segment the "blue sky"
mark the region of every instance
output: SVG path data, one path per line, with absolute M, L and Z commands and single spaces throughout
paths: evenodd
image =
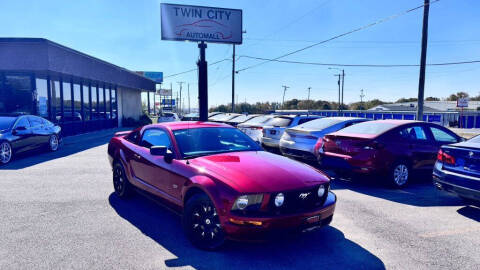
M 132 70 L 163 71 L 165 76 L 194 68 L 198 55 L 196 43 L 168 41 L 162 41 L 160 34 L 160 1 L 95 0 L 81 1 L 2 1 L 0 12 L 0 37 L 42 37 Z M 171 1 L 167 2 L 243 9 L 244 44 L 237 46 L 237 55 L 245 55 L 272 58 L 422 4 L 422 0 L 387 1 L 375 0 L 329 0 L 301 1 L 273 0 Z M 419 64 L 421 32 L 423 11 L 418 10 L 404 16 L 285 58 L 291 60 L 331 63 L 360 64 Z M 270 63 L 239 73 L 236 78 L 236 90 L 239 101 L 282 101 L 282 85 L 290 86 L 285 99 L 307 98 L 307 87 L 312 87 L 311 98 L 335 101 L 337 97 L 336 70 L 329 70 L 323 66 L 298 65 L 279 63 Z M 480 20 L 478 16 L 480 0 L 442 0 L 431 5 L 430 14 L 429 43 L 427 62 L 432 63 L 474 60 L 480 60 Z M 393 101 L 401 97 L 417 97 L 419 67 L 399 68 L 358 68 L 346 67 L 345 72 L 345 103 L 359 101 L 360 89 L 364 89 L 367 100 L 376 98 Z M 475 96 L 480 93 L 480 64 L 427 68 L 425 96 L 445 97 L 456 91 L 465 91 Z M 209 105 L 225 104 L 231 100 L 231 61 L 209 67 Z M 208 44 L 207 60 L 211 63 L 224 58 L 231 58 L 232 46 L 220 44 Z M 174 91 L 178 90 L 178 80 L 190 83 L 192 101 L 196 101 L 197 78 L 196 71 L 164 80 L 167 86 L 172 82 Z M 259 62 L 241 57 L 237 63 L 238 69 Z

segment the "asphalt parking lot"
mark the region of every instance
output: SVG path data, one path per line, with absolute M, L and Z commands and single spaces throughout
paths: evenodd
M 229 243 L 219 252 L 207 252 L 196 249 L 187 241 L 180 227 L 180 218 L 151 200 L 141 196 L 136 196 L 128 201 L 119 200 L 112 192 L 111 173 L 106 154 L 106 144 L 114 131 L 104 131 L 85 135 L 67 138 L 62 149 L 57 152 L 25 156 L 0 169 L 1 182 L 0 195 L 0 269 L 164 269 L 168 268 L 203 269 L 386 269 L 480 269 L 480 208 L 466 205 L 462 200 L 435 190 L 428 179 L 420 179 L 404 190 L 390 190 L 376 183 L 337 180 L 333 181 L 333 189 L 339 198 L 332 225 L 310 233 L 287 237 L 264 243 Z

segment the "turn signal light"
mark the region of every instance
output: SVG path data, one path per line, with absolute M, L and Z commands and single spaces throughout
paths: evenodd
M 451 155 L 445 152 L 441 149 L 440 149 L 437 155 L 437 160 L 438 160 L 445 163 L 454 165 L 455 163 L 455 158 Z
M 238 220 L 231 218 L 230 217 L 229 221 L 234 224 L 241 225 L 247 225 L 262 226 L 262 222 L 260 221 L 258 221 Z

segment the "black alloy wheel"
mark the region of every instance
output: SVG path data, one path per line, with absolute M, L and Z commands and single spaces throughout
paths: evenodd
M 122 164 L 119 162 L 115 162 L 113 168 L 113 184 L 115 192 L 115 194 L 121 198 L 126 198 L 130 196 L 133 188 L 130 183 L 126 177 L 125 171 Z
M 208 250 L 213 250 L 217 249 L 223 245 L 225 241 L 225 236 L 221 226 L 219 217 L 214 205 L 206 194 L 196 194 L 187 201 L 184 211 L 182 223 L 183 223 L 184 230 L 189 240 L 198 248 Z

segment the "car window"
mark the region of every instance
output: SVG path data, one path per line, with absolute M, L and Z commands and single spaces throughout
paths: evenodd
M 266 125 L 278 127 L 285 127 L 289 126 L 292 121 L 292 118 L 288 117 L 277 117 L 270 119 L 266 124 Z
M 30 123 L 30 125 L 34 128 L 42 126 L 44 124 L 41 118 L 33 116 L 29 116 L 28 119 Z
M 191 128 L 193 129 L 176 130 L 173 132 L 179 148 L 184 157 L 192 157 L 211 154 L 241 151 L 260 151 L 261 149 L 258 144 L 242 132 L 234 128 Z
M 303 118 L 301 119 L 300 119 L 298 123 L 299 125 L 310 121 L 315 119 L 317 118 Z
M 250 119 L 243 123 L 244 124 L 260 124 L 264 123 L 268 121 L 273 117 L 271 116 L 263 115 L 261 116 L 255 117 L 251 119 Z
M 138 140 L 139 132 L 137 131 L 133 132 L 131 132 L 126 138 L 126 140 L 132 143 L 136 144 Z
M 167 133 L 163 130 L 155 128 L 156 129 L 148 129 L 144 131 L 143 136 L 141 142 L 141 146 L 149 148 L 153 146 L 164 146 L 168 148 L 171 146 L 170 138 L 169 137 Z
M 456 142 L 458 141 L 457 138 L 450 134 L 449 134 L 445 131 L 435 127 L 430 127 L 430 129 L 432 133 L 435 140 L 439 142 Z
M 298 127 L 298 128 L 302 127 L 304 128 L 311 129 L 322 130 L 326 128 L 334 125 L 343 121 L 342 119 L 330 117 L 328 118 L 323 118 L 315 119 L 312 121 L 310 121 Z
M 340 129 L 340 133 L 365 134 L 372 135 L 381 134 L 392 128 L 396 126 L 396 124 L 387 122 L 373 121 L 366 121 L 368 122 L 363 122 L 358 124 L 352 125 L 341 130 Z
M 423 128 L 419 126 L 413 126 L 411 127 L 405 128 L 400 130 L 399 132 L 401 137 L 408 140 L 416 140 L 423 141 L 427 140 L 427 137 L 425 132 Z
M 20 117 L 20 118 L 15 125 L 15 128 L 19 127 L 23 127 L 30 128 L 30 123 L 27 118 L 28 117 Z

